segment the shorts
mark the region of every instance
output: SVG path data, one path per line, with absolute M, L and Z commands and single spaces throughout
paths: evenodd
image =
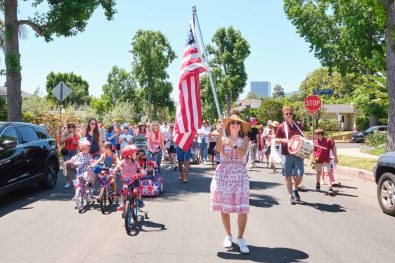
M 215 155 L 215 153 L 214 149 L 216 145 L 216 142 L 210 142 L 209 145 L 208 150 L 208 154 L 211 155 Z
M 316 163 L 315 166 L 317 172 L 323 171 L 325 173 L 329 173 L 330 167 L 330 163 Z
M 191 148 L 190 148 L 185 152 L 179 147 L 178 146 L 176 150 L 177 156 L 177 158 L 179 162 L 189 161 L 189 160 L 191 156 Z
M 116 144 L 116 149 L 118 152 L 121 148 L 121 145 L 120 144 Z
M 304 172 L 304 159 L 294 155 L 284 155 L 283 158 L 283 175 L 286 176 L 303 176 Z
M 167 149 L 168 154 L 176 153 L 176 150 L 174 146 L 171 146 L 168 148 Z

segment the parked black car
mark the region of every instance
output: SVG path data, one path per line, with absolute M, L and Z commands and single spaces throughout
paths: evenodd
M 55 140 L 41 127 L 36 125 L 19 122 L 0 122 L 0 195 L 3 195 L 16 189 L 26 184 L 37 183 L 44 189 L 48 189 L 52 188 L 56 185 L 59 168 L 59 161 L 57 155 L 57 145 Z
M 377 195 L 378 201 L 383 212 L 390 215 L 395 216 L 395 152 L 387 152 L 379 157 L 378 162 L 377 160 L 377 165 L 374 170 L 374 174 L 375 180 L 377 184 Z
M 383 125 L 379 126 L 375 126 L 371 127 L 366 130 L 362 132 L 353 133 L 352 136 L 352 141 L 355 142 L 359 142 L 361 143 L 365 141 L 365 137 L 370 134 L 372 134 L 376 132 L 384 132 L 387 130 L 387 126 Z

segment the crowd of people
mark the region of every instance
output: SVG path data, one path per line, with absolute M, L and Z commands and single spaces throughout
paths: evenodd
M 297 135 L 304 137 L 306 142 L 312 144 L 311 161 L 315 166 L 317 177 L 316 190 L 321 191 L 321 180 L 329 177 L 329 195 L 334 194 L 332 186 L 336 184 L 333 170 L 337 162 L 337 154 L 334 141 L 330 138 L 326 138 L 322 129 L 314 130 L 315 138 L 314 142 L 306 138 L 301 124 L 294 120 L 294 111 L 289 105 L 282 108 L 283 122 L 269 120 L 266 125 L 260 124 L 254 116 L 244 121 L 237 112 L 233 112 L 221 122 L 210 125 L 209 120 L 203 120 L 201 128 L 197 130 L 194 140 L 189 149 L 184 150 L 177 146 L 173 140 L 174 130 L 174 124 L 165 122 L 161 125 L 156 121 L 134 125 L 126 123 L 122 125 L 115 123 L 106 128 L 94 118 L 90 119 L 85 129 L 74 124 L 69 124 L 61 142 L 64 146 L 62 150 L 65 162 L 66 188 L 70 186 L 72 164 L 67 161 L 76 156 L 79 146 L 81 153 L 78 159 L 85 160 L 89 150 L 90 157 L 97 162 L 119 163 L 124 158 L 123 164 L 130 163 L 124 159 L 135 160 L 135 156 L 124 155 L 124 150 L 133 144 L 133 138 L 143 135 L 147 142 L 147 157 L 150 162 L 155 164 L 155 173 L 160 174 L 162 161 L 169 163 L 166 169 L 179 170 L 179 180 L 184 183 L 189 183 L 189 172 L 191 163 L 209 165 L 215 170 L 211 186 L 211 210 L 220 212 L 226 235 L 222 245 L 228 248 L 232 246 L 232 234 L 230 220 L 230 213 L 238 214 L 237 225 L 237 243 L 240 248 L 241 253 L 249 253 L 249 248 L 244 236 L 249 208 L 249 188 L 248 169 L 254 169 L 257 163 L 262 163 L 276 173 L 281 169 L 286 190 L 289 196 L 289 203 L 293 205 L 302 200 L 298 189 L 301 185 L 304 173 L 304 157 L 290 152 L 289 147 L 292 138 Z M 81 138 L 85 138 L 86 143 L 81 145 Z M 116 191 L 116 182 L 114 182 L 114 191 Z

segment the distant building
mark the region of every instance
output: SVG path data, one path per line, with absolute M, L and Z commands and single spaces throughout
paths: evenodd
M 254 99 L 244 99 L 237 102 L 237 107 L 231 109 L 233 110 L 242 111 L 247 108 L 256 109 L 258 109 L 260 106 L 262 101 L 259 98 L 258 100 Z
M 7 88 L 4 86 L 0 86 L 0 96 L 5 97 L 6 99 L 7 95 Z M 32 94 L 25 92 L 22 90 L 21 91 L 21 97 L 24 98 L 30 97 L 33 96 Z
M 251 92 L 258 96 L 259 97 L 270 97 L 271 95 L 271 83 L 267 81 L 251 81 Z

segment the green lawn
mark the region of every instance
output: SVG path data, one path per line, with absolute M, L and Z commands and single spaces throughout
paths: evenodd
M 385 149 L 385 147 L 383 146 L 375 149 L 363 151 L 365 153 L 379 156 L 386 152 Z
M 377 162 L 378 161 L 374 159 L 364 158 L 360 158 L 348 156 L 339 155 L 338 157 L 339 165 L 342 166 L 355 168 L 367 170 L 369 171 L 373 171 L 373 169 Z

